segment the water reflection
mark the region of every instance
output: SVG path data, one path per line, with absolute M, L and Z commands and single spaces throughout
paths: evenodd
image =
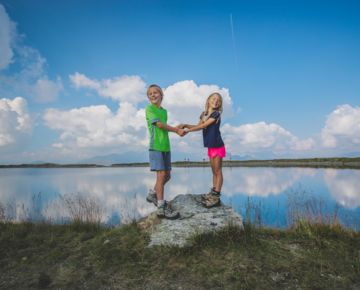
M 352 170 L 344 170 L 326 169 L 324 175 L 325 182 L 328 187 L 331 194 L 336 201 L 343 206 L 347 208 L 354 209 L 360 206 L 360 171 Z
M 83 168 L 79 169 L 0 169 L 0 202 L 6 210 L 7 217 L 16 220 L 49 220 L 57 222 L 63 222 L 70 218 L 69 211 L 61 200 L 65 195 L 78 195 L 91 199 L 101 206 L 101 222 L 108 224 L 126 223 L 130 221 L 147 215 L 155 209 L 153 205 L 146 202 L 145 197 L 148 189 L 153 186 L 155 175 L 146 168 Z M 234 209 L 244 214 L 244 201 L 249 197 L 261 204 L 263 224 L 274 226 L 286 226 L 287 192 L 298 189 L 299 183 L 312 194 L 319 196 L 332 207 L 338 202 L 343 208 L 343 216 L 351 217 L 352 222 L 351 226 L 357 228 L 360 217 L 360 171 L 350 170 L 293 168 L 224 168 L 223 202 L 232 205 Z M 166 198 L 171 199 L 180 194 L 193 193 L 198 194 L 206 192 L 211 186 L 212 178 L 210 168 L 174 168 L 171 181 L 166 188 Z
M 275 168 L 237 168 L 230 170 L 226 170 L 226 178 L 224 186 L 224 194 L 230 196 L 240 193 L 244 193 L 248 196 L 257 196 L 266 197 L 271 194 L 276 195 L 282 193 L 292 186 L 304 176 L 314 176 L 316 173 L 316 169 L 311 169 L 295 168 L 291 169 Z
M 41 216 L 47 219 L 58 221 L 69 217 L 65 206 L 61 201 L 61 196 L 68 194 L 79 194 L 90 197 L 105 209 L 101 220 L 105 223 L 118 221 L 127 222 L 149 214 L 154 208 L 146 202 L 144 197 L 147 189 L 153 182 L 152 176 L 142 168 L 137 168 L 134 170 L 120 170 L 107 168 L 105 169 L 30 169 L 26 171 L 21 171 L 11 177 L 9 172 L 0 176 L 1 187 L 0 194 L 0 200 L 9 210 L 11 217 L 16 220 L 22 220 L 33 217 L 34 207 L 34 192 L 40 192 L 36 212 L 41 208 Z M 16 169 L 12 172 L 16 173 Z

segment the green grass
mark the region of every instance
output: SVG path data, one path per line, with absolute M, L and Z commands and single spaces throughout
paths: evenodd
M 278 230 L 262 228 L 256 228 L 250 224 L 245 224 L 244 232 L 232 226 L 218 233 L 197 235 L 194 239 L 192 246 L 184 248 L 168 247 L 147 247 L 149 237 L 138 229 L 135 223 L 114 228 L 103 228 L 96 225 L 80 223 L 65 225 L 57 225 L 24 223 L 18 224 L 0 223 L 0 289 L 37 289 L 41 288 L 66 289 L 175 289 L 225 289 L 360 289 L 360 233 L 347 230 L 338 225 L 324 225 L 299 222 L 288 230 Z

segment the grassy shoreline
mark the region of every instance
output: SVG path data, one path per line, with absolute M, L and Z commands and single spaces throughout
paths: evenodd
M 209 289 L 360 289 L 360 233 L 345 229 L 338 225 L 330 225 L 299 223 L 291 229 L 279 230 L 264 228 L 256 228 L 246 223 L 244 232 L 231 226 L 219 233 L 195 236 L 193 246 L 181 249 L 174 247 L 147 247 L 149 237 L 139 229 L 135 223 L 114 228 L 103 228 L 93 224 L 74 223 L 67 225 L 59 225 L 22 223 L 18 224 L 0 223 L 0 289 L 9 289 L 159 289 Z
M 349 158 L 339 157 L 332 158 L 318 158 L 296 159 L 283 159 L 261 160 L 246 160 L 242 161 L 234 160 L 223 160 L 223 167 L 299 167 L 322 168 L 354 169 L 360 169 L 360 157 Z M 125 167 L 147 167 L 149 166 L 148 162 L 144 162 L 140 163 L 127 163 L 113 164 L 109 166 L 94 164 L 59 164 L 53 163 L 31 164 L 12 164 L 0 165 L 0 168 L 102 168 Z M 172 163 L 173 167 L 204 167 L 211 166 L 207 159 L 204 161 L 176 161 Z

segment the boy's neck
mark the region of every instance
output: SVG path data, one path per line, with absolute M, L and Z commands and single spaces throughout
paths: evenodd
M 150 103 L 152 104 L 152 105 L 158 108 L 162 107 L 161 106 L 161 103 L 157 104 Z

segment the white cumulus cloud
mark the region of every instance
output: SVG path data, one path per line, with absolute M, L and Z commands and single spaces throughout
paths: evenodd
M 226 117 L 233 115 L 232 99 L 227 88 L 221 88 L 217 85 L 213 84 L 209 84 L 197 85 L 193 80 L 183 80 L 175 83 L 164 89 L 164 96 L 163 105 L 169 112 L 169 122 L 193 123 L 197 123 L 201 113 L 204 109 L 207 98 L 211 93 L 217 92 L 221 94 L 223 98 L 223 116 Z
M 131 150 L 135 151 L 140 149 L 144 150 L 146 144 L 145 115 L 144 110 L 139 110 L 130 103 L 121 103 L 118 110 L 115 114 L 105 105 L 92 106 L 73 109 L 66 111 L 55 109 L 47 109 L 43 117 L 46 125 L 52 129 L 60 131 L 61 133 L 59 142 L 54 143 L 53 147 L 64 150 L 80 148 L 94 148 L 117 147 L 119 152 L 125 152 Z
M 76 88 L 85 88 L 95 90 L 100 96 L 110 98 L 116 101 L 133 103 L 135 104 L 144 101 L 146 94 L 146 85 L 144 81 L 138 76 L 126 76 L 116 77 L 111 79 L 95 80 L 89 78 L 83 74 L 76 72 L 75 74 L 68 76 Z
M 233 126 L 229 124 L 225 124 L 222 128 L 222 134 L 229 150 L 234 154 L 247 154 L 259 151 L 266 150 L 276 153 L 288 152 L 292 150 L 308 150 L 312 148 L 314 144 L 313 139 L 301 140 L 279 125 L 274 123 L 258 122 L 258 123 L 239 125 L 241 126 Z
M 33 88 L 34 94 L 35 97 L 38 102 L 42 103 L 46 103 L 51 102 L 56 100 L 59 93 L 63 90 L 63 86 L 60 78 L 58 78 L 56 82 L 54 81 L 48 80 L 47 78 L 43 78 L 37 80 Z
M 323 144 L 325 147 L 342 149 L 343 148 L 354 149 L 359 148 L 360 142 L 360 107 L 353 107 L 347 104 L 339 106 L 332 112 L 328 116 L 326 120 L 325 126 L 322 131 L 321 135 Z
M 25 99 L 21 97 L 17 97 L 12 100 L 8 99 L 0 99 L 0 146 L 4 146 L 15 143 L 19 137 L 25 133 L 27 133 L 31 130 L 31 126 L 30 117 L 28 113 L 27 107 L 27 103 Z

